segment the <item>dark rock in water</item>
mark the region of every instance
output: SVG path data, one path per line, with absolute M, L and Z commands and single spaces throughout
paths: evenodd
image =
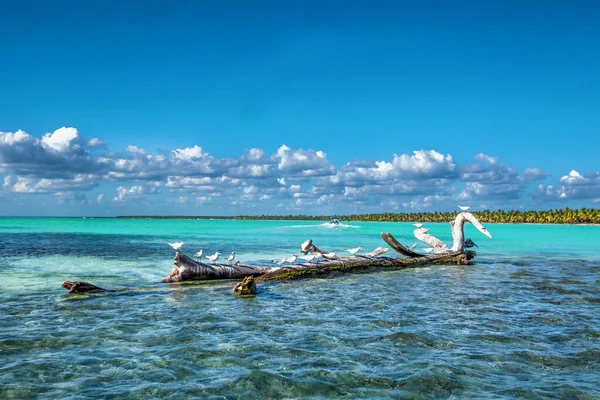
M 102 292 L 106 292 L 106 290 L 102 288 L 87 282 L 82 282 L 64 281 L 61 286 L 69 291 L 69 293 L 87 293 Z
M 247 276 L 240 282 L 235 285 L 234 290 L 234 294 L 241 296 L 251 296 L 256 295 L 256 284 L 253 276 Z

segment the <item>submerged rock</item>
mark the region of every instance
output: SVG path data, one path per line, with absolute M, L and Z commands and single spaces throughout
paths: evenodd
M 256 295 L 256 284 L 253 276 L 247 276 L 240 282 L 236 284 L 233 290 L 236 295 L 243 296 L 252 296 Z

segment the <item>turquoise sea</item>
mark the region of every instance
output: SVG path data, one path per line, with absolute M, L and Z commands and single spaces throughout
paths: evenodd
M 171 271 L 174 253 L 166 242 L 185 241 L 183 252 L 190 255 L 201 249 L 206 253 L 236 251 L 238 260 L 260 264 L 298 252 L 300 244 L 309 237 L 324 250 L 337 251 L 359 246 L 368 251 L 384 244 L 378 233 L 390 232 L 404 244 L 414 243 L 412 224 L 344 222 L 336 227 L 314 221 L 270 221 L 26 218 L 0 218 L 0 398 L 216 398 L 461 398 L 600 399 L 600 226 L 486 225 L 494 238 L 489 240 L 468 224 L 465 233 L 479 245 L 474 266 L 435 266 L 413 269 L 342 275 L 284 283 L 261 284 L 255 298 L 235 298 L 230 281 L 193 284 L 164 284 L 159 281 Z M 60 286 L 63 279 L 88 281 L 116 292 L 97 295 L 70 295 Z M 450 243 L 449 225 L 431 223 L 429 232 Z

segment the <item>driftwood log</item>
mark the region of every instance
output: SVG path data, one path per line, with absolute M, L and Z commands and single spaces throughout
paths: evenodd
M 232 264 L 205 264 L 194 260 L 182 253 L 177 252 L 174 261 L 175 267 L 169 275 L 161 282 L 177 282 L 199 280 L 244 279 L 234 287 L 234 293 L 243 296 L 256 295 L 256 283 L 272 281 L 284 281 L 305 278 L 323 276 L 339 272 L 359 272 L 376 269 L 395 269 L 412 268 L 432 265 L 465 265 L 477 255 L 474 251 L 466 250 L 461 252 L 438 254 L 423 254 L 412 251 L 401 244 L 389 233 L 380 233 L 383 240 L 402 257 L 392 257 L 380 256 L 377 251 L 372 253 L 345 257 L 330 256 L 323 261 L 300 263 L 287 266 L 260 266 L 246 265 L 239 262 Z M 87 282 L 78 282 L 66 281 L 61 285 L 71 293 L 84 293 L 105 292 L 106 290 Z M 324 255 L 331 254 L 314 245 L 310 239 L 301 245 L 301 252 L 305 254 L 312 253 Z
M 381 233 L 383 240 L 392 248 L 404 257 L 390 257 L 363 255 L 330 258 L 320 262 L 302 263 L 279 267 L 269 266 L 255 266 L 238 263 L 232 265 L 222 264 L 205 264 L 194 260 L 182 253 L 176 253 L 174 263 L 176 267 L 162 282 L 177 282 L 193 280 L 238 279 L 250 276 L 255 278 L 256 283 L 280 280 L 289 280 L 326 275 L 336 272 L 355 272 L 378 268 L 395 269 L 424 266 L 434 264 L 441 265 L 465 265 L 477 254 L 471 251 L 433 255 L 416 253 L 406 248 L 389 233 Z M 302 244 L 301 252 L 305 254 L 310 253 L 329 254 L 327 252 L 314 245 L 310 239 Z
M 231 279 L 241 279 L 250 276 L 257 277 L 272 271 L 275 267 L 265 266 L 254 266 L 241 264 L 239 261 L 232 265 L 224 264 L 205 264 L 194 260 L 182 253 L 177 252 L 174 261 L 175 267 L 169 276 L 162 280 L 162 282 L 179 282 L 189 280 L 208 280 Z
M 73 281 L 65 281 L 62 283 L 62 287 L 68 290 L 70 294 L 73 293 L 95 293 L 106 292 L 106 290 L 102 288 L 87 282 Z

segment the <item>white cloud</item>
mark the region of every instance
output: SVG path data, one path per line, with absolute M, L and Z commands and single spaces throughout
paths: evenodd
M 41 138 L 42 146 L 48 149 L 51 149 L 57 152 L 64 152 L 75 149 L 79 148 L 79 135 L 77 129 L 70 127 L 63 127 L 56 130 L 52 133 L 48 133 Z
M 203 153 L 202 148 L 196 145 L 190 148 L 190 147 L 182 149 L 177 149 L 172 151 L 173 159 L 190 162 L 197 160 L 201 158 L 208 157 L 208 153 Z
M 181 198 L 195 199 L 197 204 L 210 204 L 216 208 L 230 203 L 246 207 L 259 200 L 266 210 L 278 205 L 291 211 L 324 204 L 337 210 L 371 207 L 375 211 L 382 208 L 410 207 L 414 209 L 438 208 L 461 199 L 469 199 L 481 204 L 502 205 L 505 200 L 526 199 L 528 187 L 534 182 L 548 178 L 549 174 L 537 168 L 527 168 L 521 173 L 492 156 L 481 153 L 475 155 L 475 164 L 457 166 L 451 155 L 424 149 L 377 160 L 352 160 L 338 168 L 332 165 L 323 150 L 294 149 L 282 144 L 274 154 L 266 154 L 263 149 L 253 148 L 233 158 L 215 158 L 198 145 L 170 150 L 164 149 L 152 154 L 135 144 L 130 144 L 121 153 L 91 151 L 90 148 L 106 147 L 106 143 L 97 137 L 84 142 L 76 128 L 63 127 L 38 139 L 22 131 L 0 133 L 0 171 L 5 174 L 3 188 L 5 192 L 28 194 L 39 193 L 61 193 L 60 198 L 68 199 L 70 192 L 88 190 L 105 181 L 121 181 L 114 198 L 116 202 L 142 199 L 145 195 L 158 192 L 164 185 L 168 190 L 164 197 L 174 205 Z M 599 183 L 594 173 L 582 174 L 574 171 L 560 179 L 559 185 L 538 189 L 538 197 L 567 200 L 589 198 L 594 200 L 600 198 Z M 101 203 L 105 200 L 101 194 L 96 200 Z
M 126 149 L 126 151 L 132 154 L 137 155 L 144 156 L 147 154 L 145 150 L 133 145 L 128 145 Z
M 560 186 L 556 187 L 553 185 L 546 186 L 542 185 L 538 185 L 538 199 L 571 200 L 590 200 L 595 204 L 600 198 L 600 171 L 596 171 L 588 173 L 582 174 L 573 169 L 569 174 L 560 178 Z
M 72 179 L 51 179 L 43 178 L 39 179 L 20 176 L 17 176 L 17 181 L 11 188 L 10 183 L 5 180 L 5 184 L 9 184 L 6 188 L 15 193 L 26 193 L 30 194 L 45 193 L 49 193 L 58 191 L 73 190 L 86 190 L 97 186 L 97 181 L 94 176 L 90 175 L 78 174 Z
M 278 161 L 278 170 L 288 176 L 297 176 L 309 177 L 330 175 L 335 172 L 335 168 L 328 161 L 325 153 L 321 151 L 305 150 L 302 149 L 294 150 L 285 145 L 281 145 L 277 151 L 275 157 Z
M 92 138 L 86 142 L 86 145 L 90 147 L 97 148 L 99 148 L 106 147 L 107 143 L 103 141 L 98 138 Z
M 78 173 L 99 173 L 104 170 L 104 166 L 96 160 L 85 150 L 80 145 L 81 139 L 76 129 L 63 127 L 38 139 L 20 130 L 14 133 L 6 132 L 0 132 L 0 168 L 13 174 L 38 178 L 68 178 Z
M 550 176 L 550 174 L 538 168 L 528 168 L 524 170 L 523 174 L 523 178 L 528 181 L 542 180 L 545 179 Z
M 113 199 L 114 202 L 123 202 L 131 200 L 139 200 L 143 195 L 148 194 L 155 194 L 161 192 L 161 187 L 160 183 L 156 182 L 157 183 L 148 183 L 144 185 L 136 185 L 132 186 L 128 189 L 122 185 L 117 188 L 117 195 Z

